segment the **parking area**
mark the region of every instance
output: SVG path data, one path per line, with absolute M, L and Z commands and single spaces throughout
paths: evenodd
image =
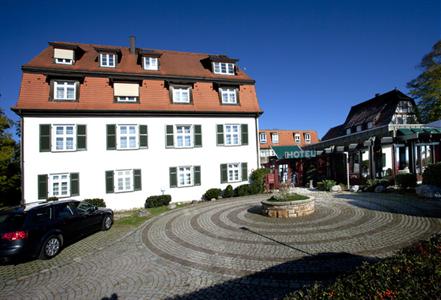
M 55 259 L 48 261 L 35 261 L 16 266 L 0 266 L 0 297 L 5 299 L 46 298 L 98 299 L 116 297 L 122 299 L 226 299 L 230 298 L 253 299 L 280 298 L 288 292 L 318 280 L 331 280 L 338 275 L 352 270 L 364 261 L 374 262 L 417 240 L 426 238 L 441 231 L 441 203 L 421 200 L 412 197 L 392 194 L 357 194 L 343 193 L 337 194 L 314 192 L 316 199 L 316 212 L 311 215 L 294 219 L 270 219 L 259 214 L 260 201 L 269 197 L 265 195 L 252 196 L 204 203 L 171 211 L 151 219 L 132 233 L 120 232 L 115 228 L 108 232 L 99 232 L 67 248 Z

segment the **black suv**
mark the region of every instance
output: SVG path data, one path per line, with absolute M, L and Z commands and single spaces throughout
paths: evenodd
M 78 240 L 82 236 L 99 229 L 106 230 L 110 229 L 113 223 L 113 213 L 111 209 L 102 208 L 98 208 L 85 202 L 73 200 L 64 200 L 60 201 L 27 204 L 15 207 L 0 208 L 0 260 L 7 261 L 12 258 L 28 256 L 48 259 L 57 255 L 66 242 Z

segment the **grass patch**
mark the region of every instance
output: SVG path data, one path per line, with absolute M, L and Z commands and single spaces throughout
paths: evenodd
M 309 199 L 309 197 L 302 195 L 300 195 L 295 193 L 291 193 L 289 194 L 284 194 L 272 196 L 272 197 L 268 199 L 268 201 L 273 202 L 281 202 L 294 201 L 305 200 Z

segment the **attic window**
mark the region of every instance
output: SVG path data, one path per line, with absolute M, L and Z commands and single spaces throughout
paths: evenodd
M 346 130 L 346 134 L 349 135 L 351 134 L 351 128 L 347 128 Z
M 72 65 L 74 62 L 74 50 L 68 49 L 54 48 L 54 59 L 56 64 L 63 64 Z
M 301 137 L 299 133 L 295 133 L 294 137 L 295 141 L 295 143 L 299 144 L 301 141 Z
M 116 54 L 112 53 L 100 53 L 100 66 L 103 67 L 115 67 L 117 58 Z
M 138 102 L 139 96 L 139 84 L 135 83 L 120 83 L 116 82 L 113 84 L 114 88 L 114 95 L 116 102 Z
M 146 70 L 158 70 L 159 68 L 158 62 L 158 58 L 156 57 L 152 57 L 144 56 L 143 59 L 143 68 Z
M 234 63 L 218 62 L 213 62 L 213 71 L 215 74 L 230 75 L 235 75 L 235 65 Z
M 362 131 L 362 126 L 361 125 L 357 125 L 356 127 L 356 131 L 358 132 Z
M 311 143 L 311 134 L 309 133 L 305 133 L 304 135 L 305 143 Z
M 373 122 L 368 122 L 367 125 L 368 130 L 369 129 L 373 128 Z

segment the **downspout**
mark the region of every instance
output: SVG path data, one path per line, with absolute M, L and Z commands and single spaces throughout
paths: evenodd
M 257 169 L 259 169 L 261 165 L 260 164 L 260 152 L 259 135 L 259 127 L 258 116 L 256 116 L 255 119 L 255 125 L 256 131 L 255 129 L 256 135 L 255 142 L 256 142 L 257 160 Z
M 25 204 L 24 191 L 24 118 L 25 117 L 21 116 L 20 129 L 20 158 L 21 184 L 21 204 Z

